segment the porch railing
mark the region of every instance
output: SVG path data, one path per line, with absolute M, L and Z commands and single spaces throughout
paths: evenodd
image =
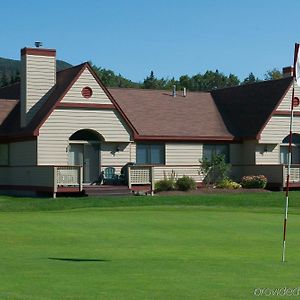
M 154 167 L 152 166 L 140 166 L 136 165 L 134 166 L 129 166 L 128 169 L 128 186 L 130 189 L 135 185 L 150 185 L 151 189 L 151 193 L 153 193 L 154 189 L 154 182 L 155 184 L 154 177 Z
M 56 167 L 53 168 L 55 168 L 56 180 L 57 186 L 74 186 L 81 185 L 82 183 L 82 167 L 78 166 L 60 166 Z
M 293 183 L 300 183 L 300 165 L 292 165 L 290 171 L 290 182 Z M 288 167 L 286 166 L 284 166 L 284 178 L 285 182 L 284 183 L 284 187 L 286 184 L 286 176 L 287 178 Z

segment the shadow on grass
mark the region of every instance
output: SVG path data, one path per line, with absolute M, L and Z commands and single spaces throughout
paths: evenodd
M 72 262 L 108 262 L 111 260 L 99 259 L 93 259 L 77 258 L 62 258 L 52 257 L 48 257 L 49 260 L 67 261 Z

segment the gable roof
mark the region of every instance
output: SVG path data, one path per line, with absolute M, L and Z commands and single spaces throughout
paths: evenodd
M 120 108 L 128 118 L 136 129 L 137 133 L 134 139 L 165 140 L 171 139 L 174 140 L 233 140 L 234 136 L 228 131 L 216 106 L 210 93 L 198 92 L 189 92 L 186 97 L 178 95 L 174 98 L 171 93 L 167 91 L 139 89 L 117 88 L 110 88 L 109 91 L 118 104 Z
M 6 98 L 3 101 L 8 108 L 0 117 L 0 124 L 2 120 L 2 125 L 0 125 L 0 136 L 4 137 L 15 136 L 32 136 L 37 135 L 37 131 L 53 110 L 58 101 L 61 99 L 86 67 L 87 63 L 85 63 L 80 65 L 57 72 L 56 84 L 44 104 L 35 115 L 29 124 L 25 128 L 21 128 L 20 123 L 20 106 L 19 102 L 20 96 L 20 83 L 8 86 L 0 89 L 0 97 Z M 13 107 L 11 98 L 16 99 Z
M 258 82 L 256 83 L 221 89 L 211 91 L 211 94 L 226 125 L 229 131 L 238 138 L 259 138 L 260 133 L 276 108 L 280 103 L 285 94 L 292 84 L 292 77 L 288 77 L 282 79 Z

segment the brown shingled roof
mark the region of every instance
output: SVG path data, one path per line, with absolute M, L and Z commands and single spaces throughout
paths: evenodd
M 132 129 L 136 140 L 208 140 L 212 141 L 239 140 L 246 138 L 258 138 L 261 131 L 291 85 L 293 78 L 287 78 L 216 90 L 210 92 L 188 92 L 186 98 L 178 93 L 176 97 L 172 97 L 171 93 L 166 91 L 139 89 L 112 88 L 106 89 L 88 64 L 83 64 L 58 72 L 56 85 L 46 101 L 26 128 L 20 128 L 20 106 L 19 102 L 20 94 L 20 83 L 0 89 L 0 111 L 0 137 L 4 138 L 13 137 L 21 135 L 31 137 L 37 135 L 40 127 L 76 80 L 87 66 L 98 82 L 103 88 L 112 102 Z
M 9 101 L 6 99 L 0 99 L 0 126 L 4 123 L 7 118 L 7 116 L 11 113 L 18 103 L 20 101 L 16 100 L 9 100 Z
M 277 107 L 292 83 L 292 77 L 268 81 L 264 81 L 251 84 L 238 86 L 230 88 L 226 88 L 212 91 L 211 93 L 226 125 L 230 132 L 235 136 L 239 138 L 260 138 L 258 136 L 271 116 L 276 107 Z
M 186 97 L 180 96 L 179 94 L 175 97 L 168 91 L 137 89 L 111 88 L 109 91 L 125 114 L 138 132 L 136 139 L 178 139 L 195 140 L 199 139 L 204 140 L 234 140 L 233 135 L 229 133 L 221 117 L 210 93 L 192 92 L 188 93 Z
M 0 99 L 4 99 L 11 100 L 11 99 L 18 100 L 20 99 L 20 82 L 16 82 L 18 83 L 11 84 L 7 86 L 0 88 Z

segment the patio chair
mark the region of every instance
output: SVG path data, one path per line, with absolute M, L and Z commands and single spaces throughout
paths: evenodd
M 117 184 L 118 180 L 118 175 L 115 174 L 115 168 L 113 167 L 107 167 L 106 169 L 105 167 L 104 173 L 104 177 L 103 184 Z

